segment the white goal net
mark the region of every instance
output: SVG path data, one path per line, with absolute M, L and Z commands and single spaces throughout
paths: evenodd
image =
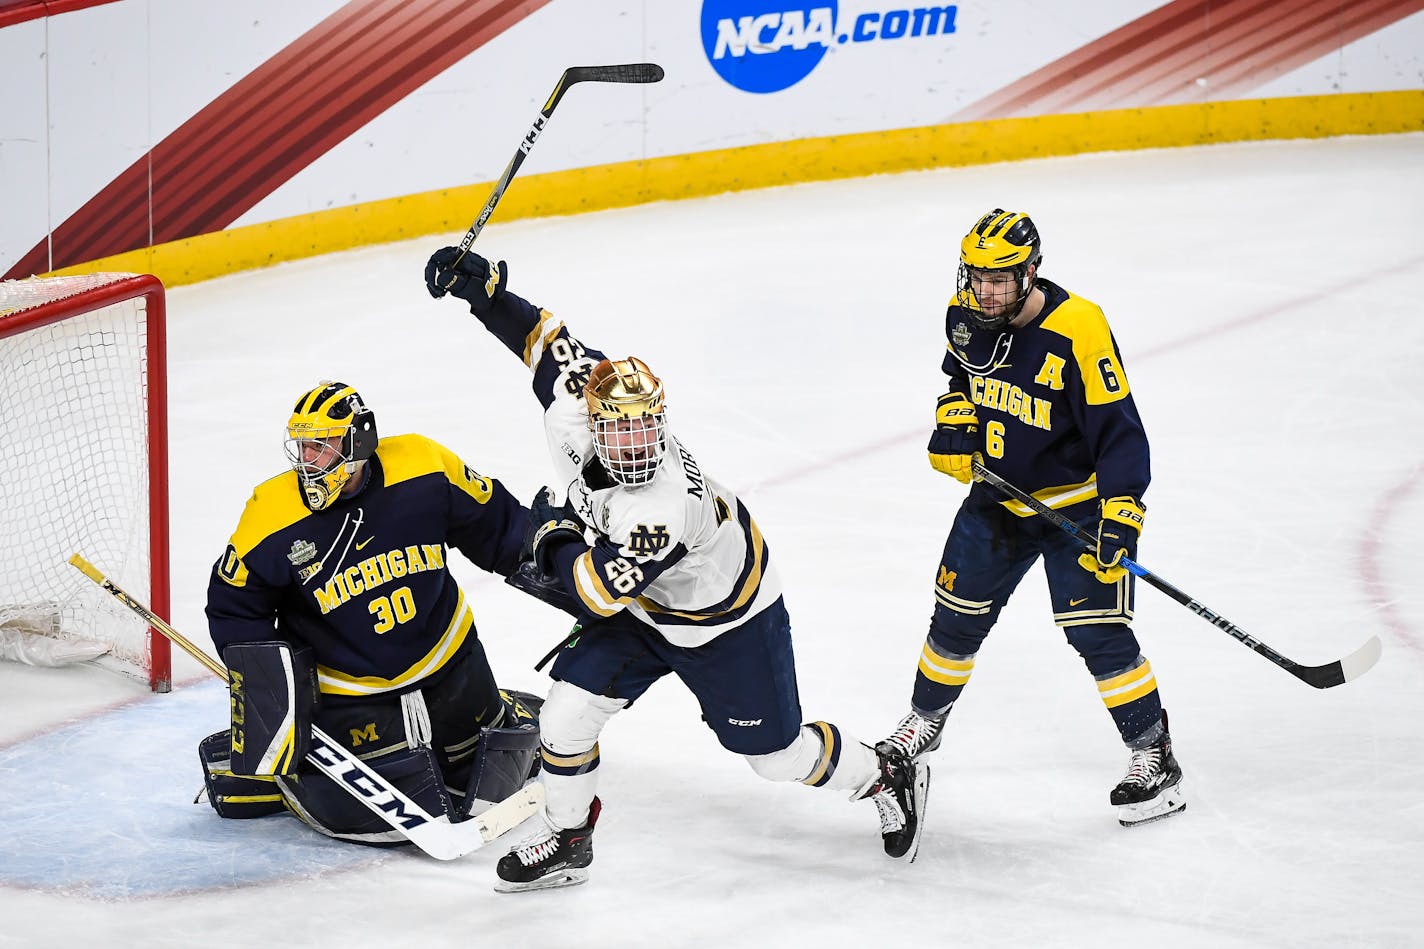
M 155 277 L 126 274 L 97 275 L 0 281 L 0 546 L 0 658 L 47 665 L 89 660 L 146 679 L 155 690 L 167 691 L 170 678 L 168 642 L 66 562 L 76 551 L 160 616 L 168 617 L 167 458 L 163 287 Z

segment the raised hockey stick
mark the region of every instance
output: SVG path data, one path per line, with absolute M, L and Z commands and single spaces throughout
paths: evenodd
M 599 66 L 576 66 L 565 69 L 554 89 L 521 142 L 492 191 L 481 212 L 459 243 L 460 255 L 456 257 L 454 263 L 458 262 L 471 247 L 550 119 L 558 103 L 571 86 L 580 82 L 598 82 L 644 84 L 658 82 L 665 76 L 661 66 L 651 63 L 637 63 Z
M 1128 571 L 1302 681 L 1318 689 L 1330 688 L 1358 678 L 1375 665 L 1381 655 L 1382 645 L 1378 636 L 1373 636 L 1354 652 L 1340 660 L 1317 666 L 1302 665 L 1282 655 L 1174 586 L 1137 563 L 1125 557 L 1120 561 Z M 1004 480 L 985 467 L 976 455 L 973 466 L 975 476 L 1010 497 L 1021 502 L 1082 543 L 1089 552 L 1096 549 L 1096 539 L 1078 525 L 1029 494 Z
M 319 728 L 312 726 L 312 749 L 305 759 L 427 854 L 443 861 L 465 856 L 518 825 L 543 805 L 543 784 L 531 784 L 477 816 L 455 824 L 445 815 L 432 815 Z M 226 668 L 102 574 L 77 552 L 68 562 L 220 678 L 229 680 Z

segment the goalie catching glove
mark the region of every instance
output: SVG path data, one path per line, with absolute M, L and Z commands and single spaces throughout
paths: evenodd
M 935 416 L 936 426 L 928 445 L 929 461 L 933 468 L 968 485 L 973 479 L 972 469 L 973 455 L 978 446 L 979 425 L 974 405 L 963 392 L 951 391 L 939 398 Z
M 505 262 L 493 263 L 477 254 L 454 247 L 444 247 L 430 257 L 425 269 L 425 283 L 431 296 L 438 299 L 448 293 L 468 302 L 476 315 L 489 310 L 507 282 L 508 272 Z
M 1125 558 L 1135 561 L 1138 539 L 1144 523 L 1145 508 L 1130 496 L 1119 496 L 1100 501 L 1100 517 L 1095 552 L 1084 552 L 1078 559 L 1079 564 L 1104 584 L 1115 584 L 1129 572 L 1120 562 Z

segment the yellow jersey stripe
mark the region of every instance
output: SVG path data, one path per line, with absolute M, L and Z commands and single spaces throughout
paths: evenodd
M 601 616 L 611 616 L 620 609 L 623 601 L 610 595 L 598 576 L 593 560 L 591 551 L 586 551 L 577 558 L 574 564 L 575 591 L 584 605 L 589 611 Z
M 599 758 L 599 746 L 596 741 L 591 750 L 583 754 L 567 756 L 555 754 L 546 747 L 541 747 L 541 755 L 544 761 L 554 767 L 574 768 L 590 763 Z
M 544 351 L 564 326 L 562 320 L 554 324 L 552 315 L 546 310 L 541 309 L 539 315 L 539 322 L 526 337 L 523 358 L 526 366 L 532 369 L 538 365 Z
M 1052 509 L 1057 509 L 1097 497 L 1096 474 L 1081 484 L 1049 487 L 1032 493 L 1033 497 Z M 1027 518 L 1035 515 L 1034 510 L 1016 499 L 1001 502 L 1006 509 L 1018 516 Z
M 1135 700 L 1156 689 L 1155 678 L 1149 662 L 1145 661 L 1141 665 L 1124 674 L 1098 682 L 1101 697 L 1108 708 L 1113 708 Z
M 926 645 L 922 652 L 918 667 L 919 671 L 933 681 L 946 685 L 961 686 L 968 682 L 974 666 L 974 659 L 956 660 L 949 660 L 937 655 Z
M 438 642 L 419 660 L 397 676 L 388 679 L 375 676 L 356 677 L 319 664 L 317 670 L 320 691 L 327 694 L 352 696 L 380 694 L 409 686 L 437 671 L 456 653 L 473 627 L 473 616 L 468 606 L 464 592 L 461 591 L 451 620 Z
M 834 735 L 827 723 L 817 721 L 810 724 L 820 732 L 823 750 L 820 758 L 809 776 L 802 781 L 803 784 L 813 786 L 823 779 L 835 753 L 834 742 Z
M 947 608 L 966 615 L 982 615 L 991 611 L 993 601 L 970 601 L 953 595 L 936 586 L 935 591 L 936 599 Z

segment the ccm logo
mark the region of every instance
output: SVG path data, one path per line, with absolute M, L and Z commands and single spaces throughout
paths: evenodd
M 735 726 L 750 727 L 759 726 L 763 721 L 762 719 L 750 720 L 742 720 L 732 719 L 728 718 L 728 723 Z

